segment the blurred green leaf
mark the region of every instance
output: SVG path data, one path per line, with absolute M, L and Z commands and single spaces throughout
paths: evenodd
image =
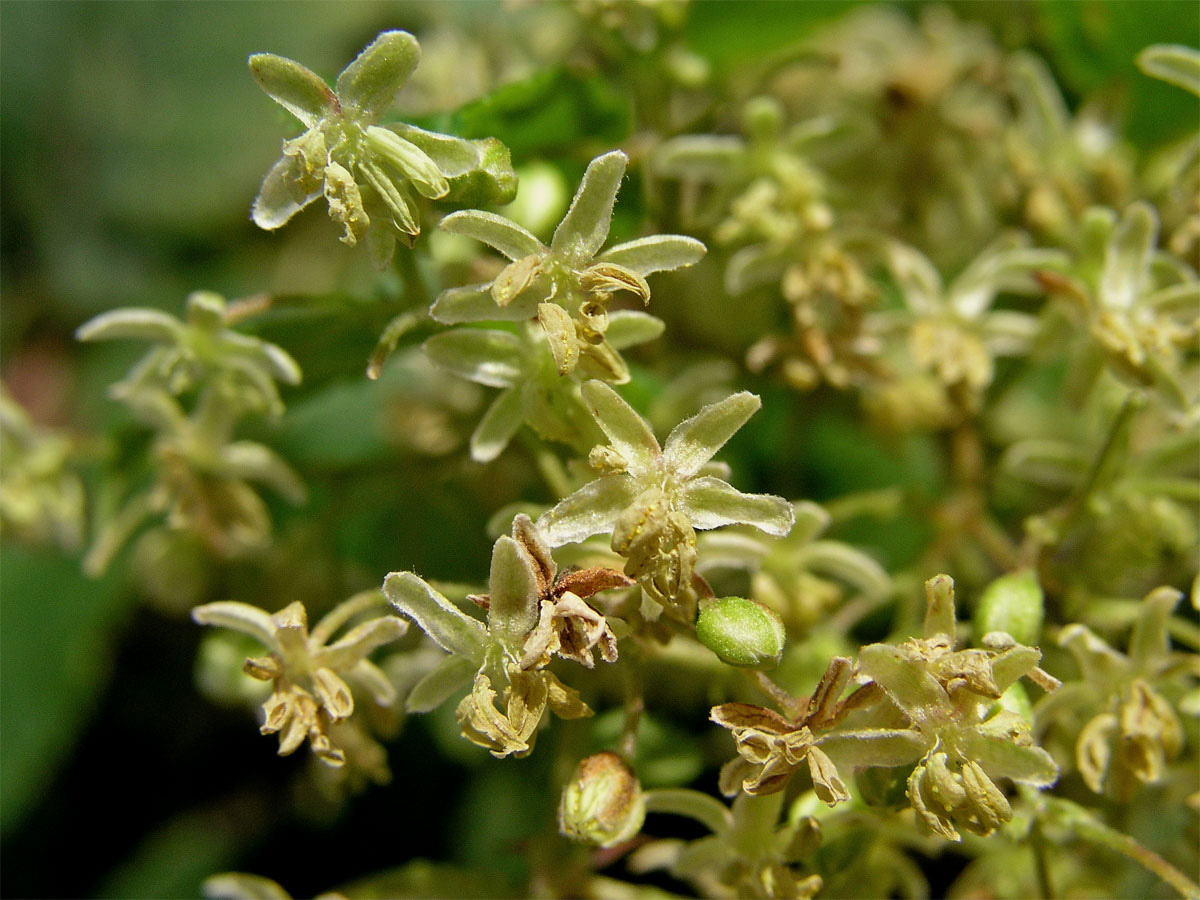
M 5 740 L 0 762 L 0 831 L 8 835 L 49 784 L 58 766 L 65 760 L 82 728 L 86 725 L 107 682 L 115 641 L 131 600 L 114 574 L 96 582 L 83 576 L 78 560 L 50 552 L 5 545 L 0 548 L 0 568 L 3 580 L 3 627 L 0 631 L 0 698 L 0 728 Z

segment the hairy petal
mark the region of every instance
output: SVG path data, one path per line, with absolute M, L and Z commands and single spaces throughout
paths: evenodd
M 678 475 L 686 477 L 696 473 L 749 419 L 762 406 L 759 397 L 748 392 L 740 392 L 706 406 L 693 416 L 680 423 L 674 428 L 664 444 L 664 454 L 670 466 Z
M 541 516 L 536 523 L 550 545 L 555 546 L 582 541 L 591 535 L 610 532 L 620 514 L 635 498 L 637 491 L 635 482 L 626 475 L 612 475 L 599 478 L 587 484 L 557 504 Z
M 749 524 L 769 534 L 781 537 L 789 532 L 794 522 L 794 507 L 788 501 L 773 495 L 742 493 L 721 479 L 709 476 L 701 476 L 689 480 L 684 487 L 681 496 L 681 508 L 696 529 L 703 530 L 734 524 Z
M 569 209 L 553 235 L 551 247 L 555 252 L 577 262 L 590 260 L 601 247 L 607 237 L 617 193 L 628 162 L 626 155 L 620 151 L 614 151 L 596 158 L 590 163 Z

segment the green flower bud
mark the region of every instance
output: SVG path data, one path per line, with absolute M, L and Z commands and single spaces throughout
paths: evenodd
M 1044 594 L 1033 570 L 1024 569 L 1003 576 L 990 583 L 982 594 L 973 622 L 976 640 L 980 642 L 985 634 L 996 631 L 1006 632 L 1019 643 L 1029 646 L 1035 646 L 1040 639 L 1044 610 Z
M 645 804 L 640 784 L 630 767 L 615 753 L 606 751 L 588 757 L 581 761 L 563 793 L 559 808 L 559 825 L 561 833 L 574 840 L 608 848 L 631 839 L 640 831 L 645 817 Z
M 782 654 L 786 640 L 785 628 L 778 614 L 763 604 L 742 597 L 727 597 L 714 600 L 701 611 L 696 625 L 698 639 L 723 661 L 731 665 L 744 667 L 767 668 L 777 664 Z

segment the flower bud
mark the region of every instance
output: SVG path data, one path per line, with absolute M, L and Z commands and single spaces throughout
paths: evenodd
M 581 761 L 563 792 L 559 808 L 560 832 L 571 839 L 604 847 L 609 847 L 629 840 L 640 831 L 645 817 L 645 805 L 640 785 L 630 767 L 615 753 L 606 751 L 588 757 Z
M 696 626 L 698 639 L 723 661 L 731 665 L 744 667 L 767 668 L 777 664 L 782 654 L 786 639 L 785 628 L 778 614 L 762 603 L 739 597 L 727 597 L 714 600 L 701 611 Z
M 1025 569 L 1008 574 L 996 579 L 985 588 L 974 616 L 973 624 L 977 640 L 982 640 L 983 635 L 997 631 L 1005 632 L 1012 636 L 1018 643 L 1034 647 L 1040 639 L 1044 608 L 1044 594 L 1033 570 Z

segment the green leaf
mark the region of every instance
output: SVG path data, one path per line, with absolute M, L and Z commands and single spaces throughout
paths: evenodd
M 612 475 L 594 480 L 561 501 L 541 516 L 536 523 L 551 546 L 579 542 L 592 535 L 611 531 L 619 515 L 634 499 L 637 493 L 636 485 L 632 479 L 624 475 Z
M 508 536 L 501 536 L 495 543 L 492 556 L 489 580 L 490 604 L 488 618 L 489 627 L 508 647 L 517 647 L 536 624 L 540 607 L 537 574 L 527 554 L 515 540 Z
M 525 408 L 524 398 L 520 387 L 513 387 L 503 391 L 497 396 L 483 416 L 470 438 L 470 451 L 472 459 L 481 463 L 489 462 L 497 457 L 504 450 L 523 423 Z
M 416 622 L 428 636 L 446 650 L 471 659 L 477 666 L 482 662 L 488 634 L 483 623 L 466 615 L 414 573 L 408 572 L 399 573 L 393 572 L 386 577 L 383 590 L 389 601 L 396 609 Z
M 1200 51 L 1183 45 L 1157 44 L 1145 48 L 1137 57 L 1137 64 L 1144 73 L 1180 87 L 1200 97 Z
M 475 239 L 492 247 L 513 261 L 529 256 L 535 256 L 544 253 L 546 249 L 536 237 L 515 222 L 493 213 L 477 210 L 465 210 L 447 215 L 439 225 L 442 230 Z
M 794 506 L 782 498 L 771 495 L 742 493 L 721 479 L 710 476 L 703 476 L 689 479 L 681 493 L 681 506 L 695 529 L 702 530 L 735 524 L 748 524 L 774 536 L 787 535 L 794 523 Z
M 407 32 L 395 30 L 381 33 L 356 59 L 339 74 L 336 84 L 337 93 L 342 106 L 355 108 L 367 118 L 376 119 L 392 106 L 395 96 L 420 61 L 420 47 L 415 38 Z
M 459 376 L 484 385 L 501 388 L 511 387 L 521 379 L 523 371 L 523 348 L 519 338 L 508 332 L 493 330 L 458 328 L 431 337 L 423 345 L 424 352 L 434 363 Z
M 115 574 L 95 582 L 81 573 L 78 560 L 46 551 L 34 551 L 5 543 L 0 549 L 0 568 L 3 572 L 3 627 L 0 632 L 0 680 L 3 684 L 3 702 L 0 706 L 0 729 L 4 736 L 4 748 L 0 758 L 0 830 L 7 838 L 49 783 L 54 771 L 70 752 L 79 731 L 87 724 L 105 687 L 115 651 L 114 640 L 133 595 L 118 590 L 119 579 Z
M 407 711 L 413 713 L 424 713 L 432 711 L 456 693 L 470 684 L 477 670 L 476 662 L 460 655 L 450 655 L 442 660 L 415 684 L 408 695 L 406 702 Z
M 693 416 L 678 424 L 666 439 L 663 452 L 668 466 L 682 478 L 696 473 L 750 418 L 761 406 L 761 398 L 748 392 L 740 392 L 706 406 Z
M 582 386 L 582 396 L 592 416 L 608 438 L 613 448 L 634 468 L 647 468 L 652 466 L 659 455 L 660 448 L 648 424 L 614 389 L 600 381 L 592 380 Z
M 703 243 L 696 239 L 679 235 L 655 235 L 616 245 L 600 255 L 599 260 L 625 266 L 643 276 L 656 272 L 673 270 L 695 264 L 705 255 L 706 249 Z
M 624 176 L 628 159 L 622 151 L 612 151 L 593 160 L 589 165 L 569 209 L 553 235 L 550 249 L 571 261 L 582 262 L 591 260 L 604 243 L 608 235 L 617 193 Z
M 265 92 L 309 128 L 330 112 L 336 98 L 332 90 L 320 77 L 303 65 L 290 59 L 268 53 L 250 55 L 248 63 L 253 76 Z

